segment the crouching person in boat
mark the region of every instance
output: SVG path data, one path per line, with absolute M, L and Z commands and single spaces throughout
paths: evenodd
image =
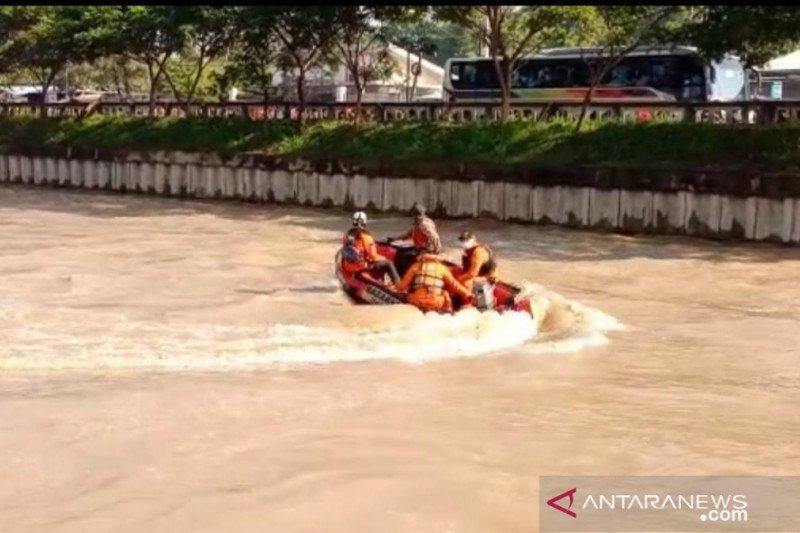
M 461 269 L 456 271 L 456 279 L 469 290 L 472 295 L 472 302 L 463 305 L 474 305 L 481 309 L 490 309 L 494 307 L 494 286 L 498 278 L 497 271 L 497 263 L 492 250 L 487 246 L 478 242 L 475 236 L 470 231 L 465 231 L 460 234 L 459 239 L 460 244 L 463 249 Z
M 352 215 L 352 227 L 344 234 L 342 253 L 342 270 L 349 274 L 368 273 L 379 281 L 383 281 L 384 273 L 389 273 L 393 284 L 397 284 L 399 276 L 393 263 L 378 253 L 374 239 L 371 234 L 366 228 L 368 218 L 364 212 L 358 211 Z
M 396 287 L 399 292 L 408 292 L 407 301 L 423 311 L 451 312 L 453 308 L 451 293 L 460 297 L 462 302 L 471 302 L 471 294 L 462 284 L 457 281 L 447 267 L 442 262 L 439 256 L 433 254 L 423 253 L 409 269 Z
M 459 242 L 464 251 L 462 257 L 461 271 L 457 276 L 457 280 L 465 286 L 468 290 L 472 291 L 474 286 L 478 282 L 485 281 L 493 284 L 498 280 L 497 269 L 497 263 L 493 251 L 487 246 L 478 242 L 475 236 L 470 231 L 463 231 L 459 236 Z

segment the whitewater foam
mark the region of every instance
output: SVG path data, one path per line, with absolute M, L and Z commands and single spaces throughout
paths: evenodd
M 25 325 L 16 330 L 0 353 L 0 368 L 8 370 L 129 369 L 198 370 L 250 369 L 274 365 L 321 364 L 387 359 L 417 364 L 446 359 L 484 356 L 513 349 L 524 354 L 567 353 L 608 342 L 604 332 L 622 328 L 615 319 L 597 310 L 566 299 L 535 284 L 525 284 L 525 292 L 532 298 L 534 313 L 512 312 L 503 313 L 466 310 L 455 315 L 424 314 L 407 306 L 371 307 L 369 323 L 362 321 L 355 327 L 347 322 L 347 310 L 339 326 L 304 324 L 277 324 L 267 327 L 213 324 L 196 325 L 132 319 L 94 311 L 88 321 L 86 310 L 55 310 L 43 323 L 19 308 L 4 311 L 5 318 Z

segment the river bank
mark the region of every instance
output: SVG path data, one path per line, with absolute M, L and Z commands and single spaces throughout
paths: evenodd
M 256 122 L 238 119 L 155 119 L 92 117 L 82 120 L 3 119 L 8 127 L 0 132 L 0 182 L 60 186 L 196 198 L 213 198 L 279 204 L 368 209 L 377 212 L 406 212 L 415 201 L 425 204 L 437 217 L 480 217 L 534 224 L 550 224 L 615 232 L 697 236 L 715 239 L 800 243 L 800 180 L 794 169 L 800 159 L 796 145 L 800 129 L 789 127 L 742 128 L 703 124 L 595 124 L 577 136 L 568 122 L 488 124 L 372 124 L 359 127 L 326 122 L 305 127 L 285 122 Z

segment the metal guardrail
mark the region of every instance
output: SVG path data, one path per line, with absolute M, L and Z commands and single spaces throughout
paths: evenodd
M 749 101 L 688 104 L 657 101 L 621 101 L 609 103 L 593 103 L 587 110 L 587 120 L 612 119 L 627 121 L 642 121 L 652 119 L 693 122 L 750 124 L 800 123 L 800 100 L 786 101 Z M 498 120 L 502 114 L 500 104 L 460 103 L 366 103 L 361 105 L 364 119 L 380 121 L 469 121 Z M 190 117 L 247 117 L 253 120 L 288 119 L 299 119 L 300 107 L 297 103 L 210 103 L 185 105 L 174 103 L 155 103 L 153 116 Z M 44 105 L 48 117 L 77 117 L 89 114 L 139 116 L 148 116 L 150 107 L 147 103 L 108 103 L 86 104 L 59 103 Z M 514 103 L 511 107 L 512 117 L 519 119 L 537 120 L 552 117 L 577 118 L 582 110 L 579 102 Z M 355 118 L 356 108 L 354 103 L 308 103 L 302 113 L 307 120 L 350 119 Z M 39 116 L 41 104 L 0 103 L 0 116 Z

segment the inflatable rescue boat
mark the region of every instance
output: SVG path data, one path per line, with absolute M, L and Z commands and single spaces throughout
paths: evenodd
M 346 273 L 342 268 L 341 248 L 335 256 L 335 272 L 343 290 L 352 301 L 358 304 L 387 305 L 407 303 L 405 294 L 396 292 L 389 288 L 384 280 L 378 279 L 366 272 L 360 272 L 353 274 Z M 530 298 L 522 292 L 522 288 L 503 281 L 499 280 L 493 284 L 477 284 L 473 293 L 474 298 L 473 305 L 481 311 L 493 310 L 498 312 L 511 311 L 524 311 L 533 315 Z M 382 241 L 375 243 L 379 253 L 394 263 L 401 278 L 415 261 L 421 250 L 412 246 Z M 459 266 L 449 260 L 442 261 L 456 276 Z M 454 311 L 458 311 L 458 302 L 454 300 Z

